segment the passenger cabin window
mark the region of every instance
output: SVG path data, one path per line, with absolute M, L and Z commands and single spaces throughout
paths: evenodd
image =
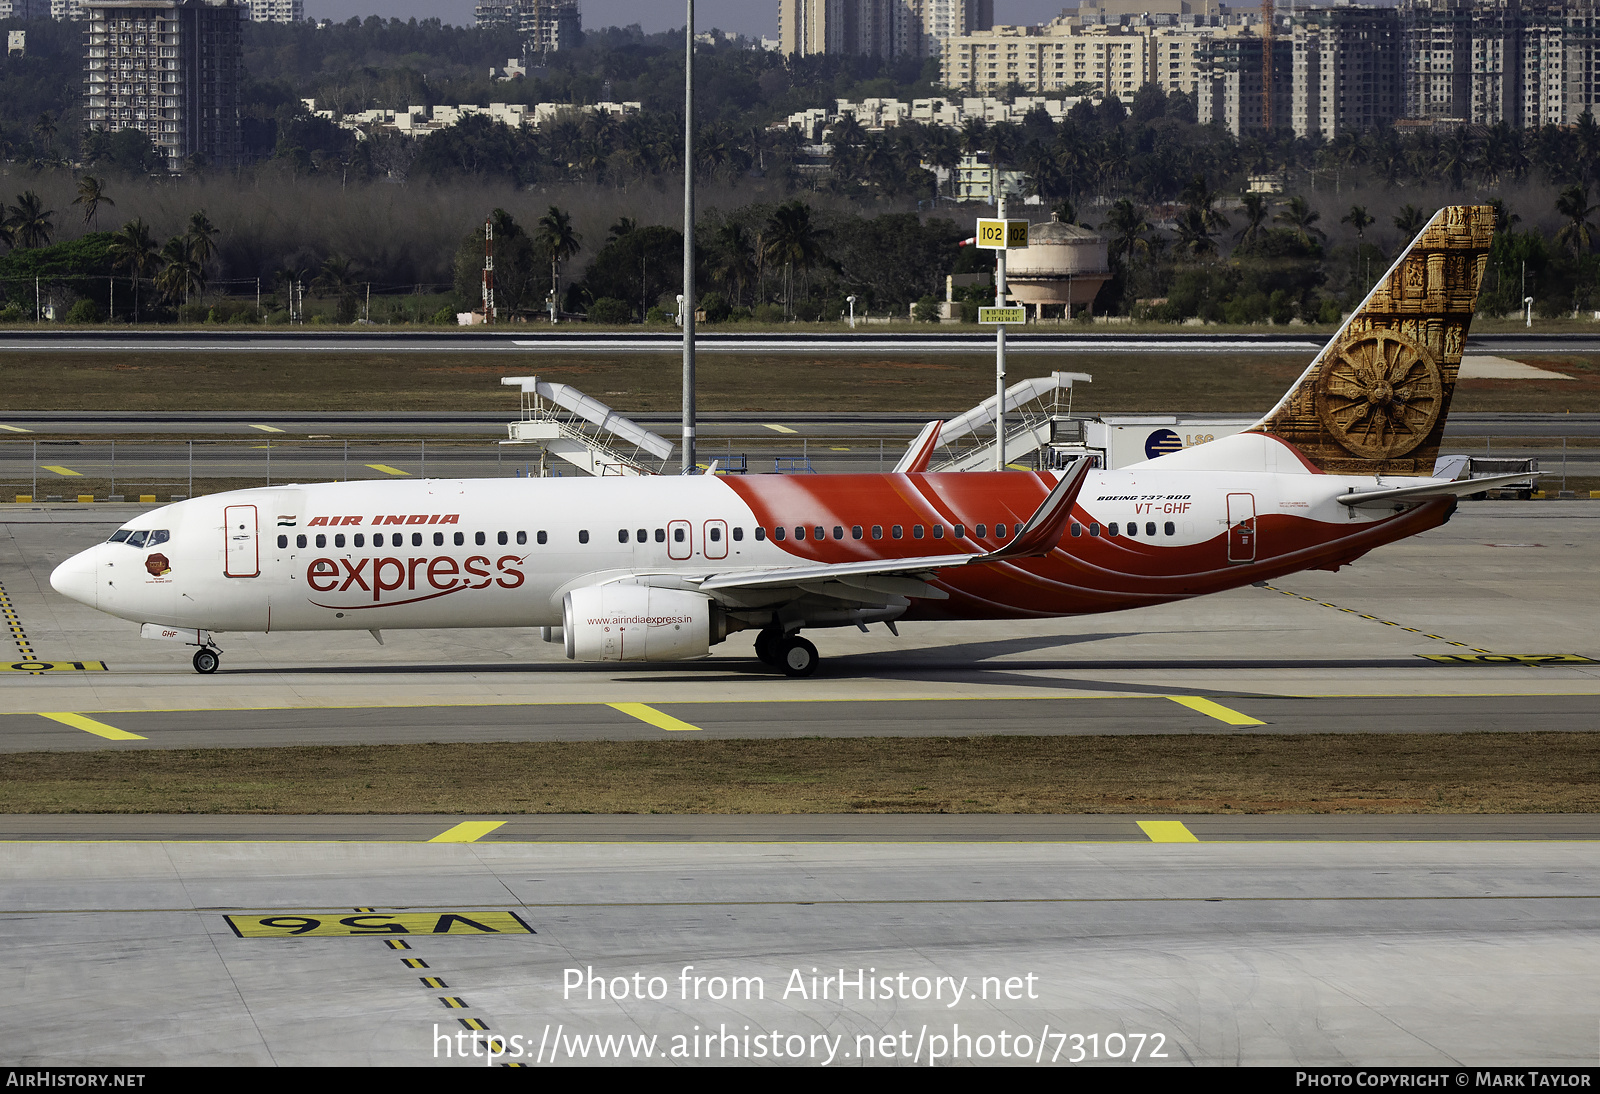
M 754 537 L 757 542 L 766 540 L 766 532 L 765 528 L 761 526 L 757 526 L 754 530 Z
M 474 533 L 474 544 L 481 546 L 486 544 L 486 534 L 482 531 Z M 585 532 L 580 535 L 580 542 L 587 542 L 587 533 Z
M 836 540 L 842 540 L 844 535 L 844 531 L 842 526 L 835 526 L 833 529 L 833 538 Z
M 296 535 L 296 547 L 299 549 L 304 549 L 307 545 L 307 537 L 304 535 Z
M 871 530 L 872 539 L 879 540 L 883 538 L 883 530 L 882 526 L 874 525 Z
M 648 544 L 648 530 L 640 528 L 636 532 L 636 541 L 641 544 Z M 523 542 L 520 538 L 518 542 Z
M 966 527 L 962 524 L 956 524 L 954 527 L 954 532 L 955 538 L 960 539 L 966 538 Z
M 825 528 L 822 526 L 815 526 L 813 530 L 814 535 L 813 538 L 817 540 L 823 540 L 825 537 Z
M 682 528 L 675 528 L 673 531 L 673 536 L 674 542 L 681 543 L 685 541 L 685 530 Z
M 854 525 L 851 530 L 852 538 L 855 540 L 859 540 L 863 538 L 863 527 L 858 525 Z
M 803 541 L 806 537 L 806 530 L 804 526 L 797 526 L 794 530 L 794 538 L 798 541 Z
M 356 548 L 362 548 L 365 544 L 365 539 L 364 534 L 359 533 L 354 535 L 353 539 L 353 543 Z
M 277 546 L 281 549 L 287 548 L 288 544 L 288 539 L 287 535 L 279 535 L 277 538 Z
M 979 523 L 974 529 L 974 535 L 978 538 L 986 538 L 987 534 L 987 525 Z
M 1098 537 L 1100 534 L 1100 525 L 1096 522 L 1091 522 L 1089 525 L 1089 533 L 1091 537 Z
M 542 545 L 546 544 L 548 539 L 547 532 L 543 530 L 537 532 L 536 540 L 538 544 Z M 459 545 L 460 539 L 459 532 L 457 538 L 457 542 Z
M 412 533 L 412 545 L 416 547 L 421 547 L 423 544 L 423 534 L 419 532 Z
M 433 544 L 437 547 L 442 547 L 444 544 L 444 532 L 435 532 L 433 535 Z
M 743 531 L 742 527 L 736 527 L 732 529 L 732 539 L 736 542 L 741 542 L 743 539 Z
M 1127 528 L 1127 534 L 1130 536 L 1137 537 L 1139 533 L 1139 526 L 1137 522 L 1129 522 Z
M 325 548 L 327 540 L 325 534 L 318 534 L 315 538 L 315 544 L 318 549 Z
M 589 532 L 586 530 L 580 530 L 578 533 L 578 540 L 580 544 L 587 544 L 589 541 Z M 482 533 L 478 533 L 478 542 L 482 544 Z
M 722 539 L 721 528 L 714 526 L 710 530 L 709 537 L 712 543 L 720 543 Z
M 629 533 L 627 529 L 623 529 L 618 531 L 618 541 L 625 544 L 629 542 Z
M 458 531 L 453 534 L 453 544 L 456 546 L 463 546 L 465 541 L 463 532 Z
M 1082 533 L 1082 526 L 1077 522 L 1072 522 L 1070 526 L 1070 535 L 1073 537 L 1079 537 Z
M 666 540 L 666 536 L 665 529 L 657 528 L 654 532 L 654 538 L 656 543 L 664 543 Z
M 1119 536 L 1119 526 L 1118 522 L 1111 522 L 1107 527 L 1107 535 L 1112 538 Z
M 773 531 L 773 539 L 782 542 L 786 537 L 786 530 L 781 526 L 776 526 Z
M 497 544 L 503 546 L 508 544 L 508 533 L 504 531 L 497 532 Z
M 527 542 L 527 532 L 524 530 L 519 530 L 516 534 L 516 543 L 519 545 L 525 545 Z
M 1165 522 L 1164 527 L 1164 534 L 1169 537 L 1176 535 L 1174 522 Z
M 346 544 L 346 539 L 345 534 L 335 534 L 334 543 L 336 548 L 344 548 Z
M 898 540 L 903 538 L 903 526 L 897 525 L 891 526 L 891 532 L 892 538 Z
M 945 534 L 945 528 L 941 523 L 933 526 L 932 531 L 934 539 L 943 539 Z
M 1007 535 L 1007 526 L 1003 523 L 998 523 L 995 527 L 995 537 L 998 539 L 1005 539 Z

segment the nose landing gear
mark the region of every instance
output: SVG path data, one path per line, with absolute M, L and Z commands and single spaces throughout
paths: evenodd
M 216 672 L 220 663 L 220 650 L 213 646 L 206 646 L 198 649 L 193 658 L 193 666 L 198 673 L 210 675 Z

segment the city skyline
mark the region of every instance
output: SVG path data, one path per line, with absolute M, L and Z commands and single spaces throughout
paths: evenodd
M 339 21 L 375 14 L 403 19 L 436 17 L 456 25 L 472 25 L 474 0 L 307 0 L 307 17 Z M 646 33 L 653 33 L 683 27 L 683 0 L 582 0 L 584 28 L 639 24 Z M 778 0 L 752 4 L 744 0 L 697 0 L 696 23 L 700 30 L 720 29 L 729 34 L 775 38 L 778 33 Z M 1066 4 L 1061 0 L 996 0 L 996 23 L 1031 24 L 1046 22 L 1058 15 Z

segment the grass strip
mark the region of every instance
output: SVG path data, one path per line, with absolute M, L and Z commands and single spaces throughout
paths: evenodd
M 223 813 L 300 814 L 773 813 L 1580 813 L 1600 810 L 1600 734 L 1531 732 L 1444 734 L 1195 734 L 1191 735 L 566 742 L 17 753 L 0 756 L 0 811 L 12 813 Z

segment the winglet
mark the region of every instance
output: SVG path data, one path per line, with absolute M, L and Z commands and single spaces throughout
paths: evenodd
M 1010 543 L 972 561 L 983 563 L 1021 557 L 1033 557 L 1048 554 L 1060 541 L 1070 520 L 1073 506 L 1091 468 L 1091 459 L 1081 456 L 1070 470 L 1064 473 L 1050 493 Z
M 893 469 L 894 473 L 917 473 L 926 471 L 932 456 L 938 445 L 939 438 L 944 422 L 934 421 L 926 424 Z

